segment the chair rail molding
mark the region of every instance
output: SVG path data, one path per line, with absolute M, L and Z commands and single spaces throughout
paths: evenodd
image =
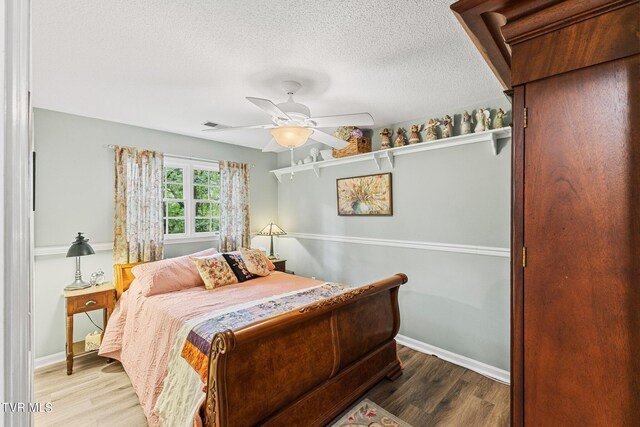
M 65 255 L 69 249 L 69 245 L 64 246 L 40 246 L 34 248 L 34 257 Z M 165 246 L 195 243 L 209 242 L 213 245 L 218 245 L 219 241 L 219 237 L 217 236 L 211 237 L 209 236 L 204 238 L 196 237 L 197 238 L 171 239 L 166 239 L 164 242 Z M 98 243 L 92 243 L 91 246 L 95 252 L 99 252 L 112 251 L 114 247 L 114 242 L 100 242 Z M 252 233 L 252 237 L 254 237 L 254 233 Z
M 58 255 L 65 255 L 69 249 L 69 245 L 65 246 L 45 246 L 35 247 L 34 252 L 35 257 L 47 256 Z M 113 249 L 113 242 L 103 242 L 101 243 L 96 243 L 91 245 L 95 252 L 112 251 Z
M 357 244 L 415 249 L 480 255 L 506 258 L 510 258 L 510 248 L 468 245 L 417 241 L 356 237 L 350 236 L 318 234 L 290 232 L 286 235 L 281 236 L 280 238 L 288 238 L 318 240 Z

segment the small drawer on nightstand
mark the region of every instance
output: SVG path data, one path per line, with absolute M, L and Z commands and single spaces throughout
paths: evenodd
M 100 293 L 90 294 L 76 296 L 72 298 L 73 313 L 80 313 L 86 311 L 94 310 L 100 308 L 106 308 L 108 304 L 108 294 L 104 292 Z

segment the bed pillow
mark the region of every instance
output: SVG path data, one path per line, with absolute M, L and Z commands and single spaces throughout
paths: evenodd
M 213 255 L 217 253 L 216 249 L 212 248 L 192 254 L 174 258 L 170 258 L 158 261 L 141 264 L 133 268 L 132 272 L 140 284 L 143 296 L 149 296 L 181 290 L 204 285 L 203 281 L 197 268 L 190 257 L 204 257 Z
M 272 262 L 266 255 L 264 252 L 260 251 L 260 252 L 264 259 L 267 264 L 269 271 L 272 271 L 276 269 L 275 265 Z
M 191 257 L 196 266 L 204 283 L 206 289 L 214 289 L 223 286 L 238 283 L 238 279 L 226 260 L 220 253 L 209 257 Z
M 241 256 L 240 252 L 236 251 L 234 252 L 224 253 L 222 254 L 226 260 L 236 276 L 239 282 L 243 282 L 257 277 L 258 276 L 249 272 Z
M 270 274 L 270 271 L 268 265 L 265 260 L 265 257 L 261 250 L 255 249 L 240 248 L 240 253 L 243 260 L 246 266 L 248 271 L 253 274 L 260 276 L 266 276 Z

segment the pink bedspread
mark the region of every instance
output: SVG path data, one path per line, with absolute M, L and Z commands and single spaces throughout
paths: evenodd
M 101 356 L 113 358 L 121 362 L 132 383 L 148 421 L 151 426 L 159 426 L 158 418 L 153 410 L 157 399 L 161 392 L 166 375 L 170 352 L 179 330 L 188 320 L 215 310 L 321 284 L 321 281 L 274 271 L 268 276 L 212 290 L 201 287 L 147 297 L 142 296 L 140 287 L 135 279 L 118 301 L 107 326 L 99 352 Z

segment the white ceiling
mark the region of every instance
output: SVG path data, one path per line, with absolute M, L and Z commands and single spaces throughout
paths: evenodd
M 295 99 L 308 105 L 316 116 L 370 111 L 377 125 L 390 124 L 495 98 L 502 92 L 501 87 L 450 10 L 448 0 L 333 0 L 311 1 L 289 0 L 135 0 L 32 0 L 33 105 L 38 107 L 254 147 L 262 147 L 269 139 L 268 130 L 215 133 L 203 133 L 201 124 L 207 120 L 234 126 L 268 123 L 270 118 L 246 100 L 245 96 L 266 97 L 278 103 L 286 99 L 278 83 L 283 80 L 297 80 L 305 85 Z

